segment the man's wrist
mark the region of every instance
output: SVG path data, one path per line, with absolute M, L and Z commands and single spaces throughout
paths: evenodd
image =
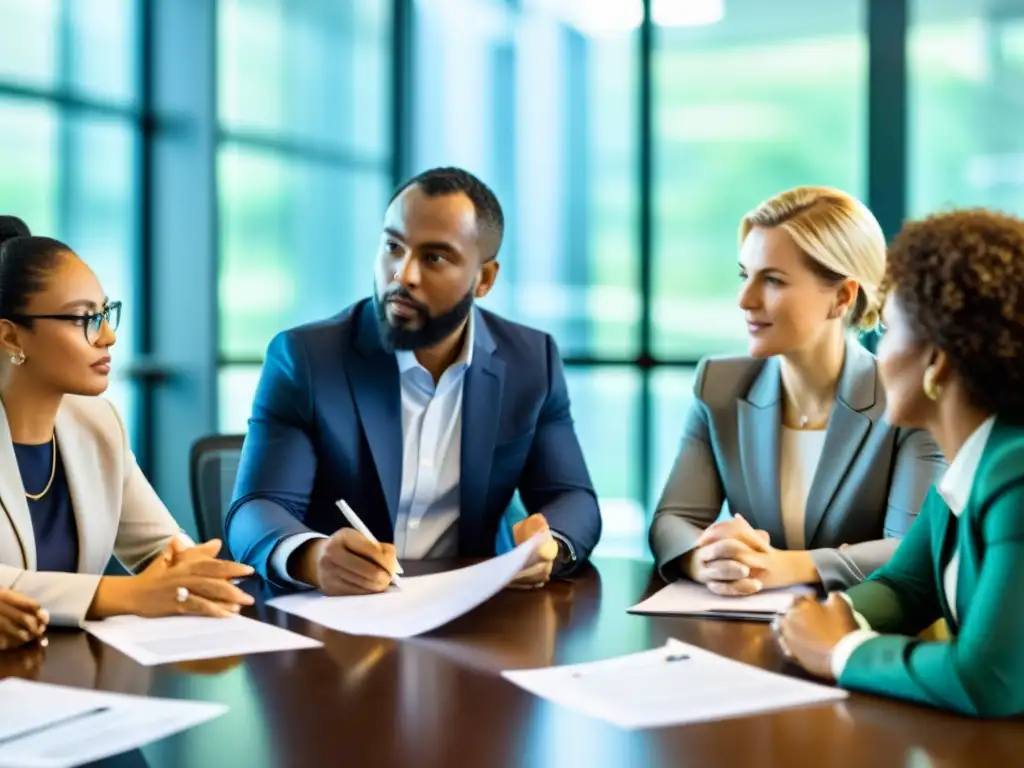
M 289 556 L 288 561 L 287 573 L 291 574 L 296 579 L 319 589 L 318 569 L 317 564 L 321 555 L 322 551 L 328 540 L 324 538 L 316 538 L 303 543 Z
M 553 570 L 556 573 L 562 573 L 570 571 L 577 565 L 577 557 L 575 548 L 571 541 L 561 533 L 551 530 L 550 532 L 552 537 L 558 544 L 558 552 Z

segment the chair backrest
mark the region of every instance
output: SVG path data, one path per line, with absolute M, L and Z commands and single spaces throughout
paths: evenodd
M 201 542 L 217 537 L 223 540 L 223 518 L 230 504 L 244 439 L 244 435 L 212 435 L 201 438 L 192 446 L 190 458 L 190 478 L 191 492 L 198 534 Z M 221 556 L 227 555 L 227 544 L 225 540 Z

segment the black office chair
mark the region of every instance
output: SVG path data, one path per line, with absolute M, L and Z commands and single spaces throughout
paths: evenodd
M 192 447 L 190 457 L 190 482 L 192 499 L 198 535 L 202 542 L 216 537 L 224 540 L 223 527 L 224 516 L 230 503 L 245 435 L 211 435 L 199 439 Z M 225 540 L 219 557 L 230 557 Z

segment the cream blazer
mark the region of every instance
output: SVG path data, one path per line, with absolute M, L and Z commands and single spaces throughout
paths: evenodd
M 111 403 L 103 398 L 65 395 L 56 418 L 56 442 L 64 468 L 78 530 L 79 558 L 77 573 L 38 572 L 32 522 L 14 450 L 6 412 L 0 403 L 0 585 L 33 599 L 49 612 L 52 625 L 77 626 L 83 621 L 112 554 L 132 573 L 143 569 L 181 530 L 135 462 L 121 418 Z

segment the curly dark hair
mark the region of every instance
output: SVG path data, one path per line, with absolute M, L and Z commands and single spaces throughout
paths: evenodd
M 1018 423 L 1024 422 L 1024 220 L 982 208 L 941 213 L 906 224 L 890 246 L 884 290 L 893 290 L 919 337 L 945 351 L 975 406 Z

